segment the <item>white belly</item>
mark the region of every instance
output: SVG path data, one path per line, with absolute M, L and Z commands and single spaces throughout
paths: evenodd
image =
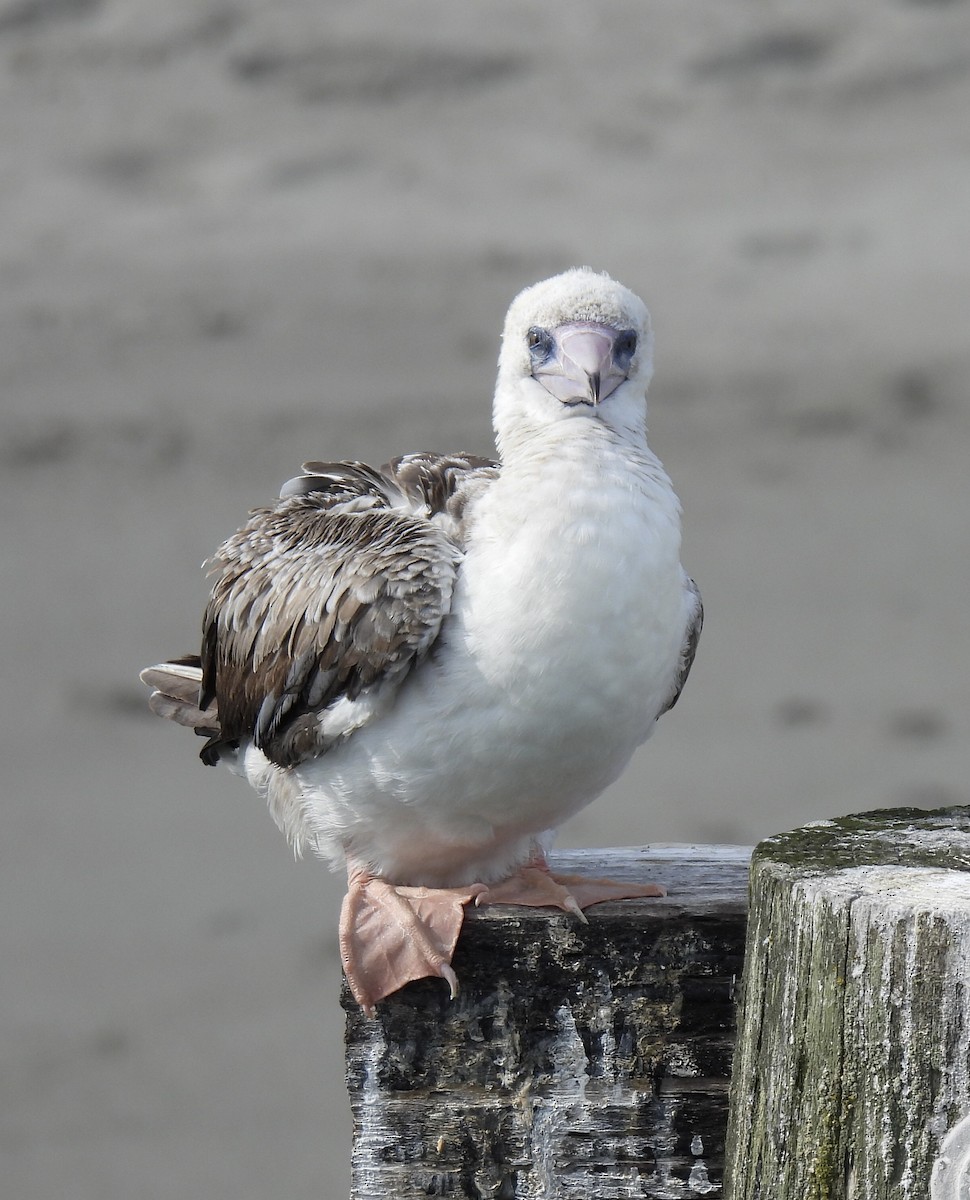
M 579 488 L 568 459 L 519 483 L 505 476 L 483 498 L 476 513 L 453 609 L 434 653 L 406 682 L 392 711 L 354 734 L 344 745 L 296 770 L 309 839 L 332 860 L 349 853 L 392 878 L 434 885 L 502 875 L 526 856 L 534 838 L 587 804 L 622 771 L 634 749 L 649 735 L 675 678 L 686 623 L 677 500 L 655 459 L 647 477 L 609 461 L 588 488 Z

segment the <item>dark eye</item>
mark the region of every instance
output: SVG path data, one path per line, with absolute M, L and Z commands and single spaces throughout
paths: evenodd
M 628 366 L 637 348 L 637 333 L 633 330 L 627 330 L 619 333 L 616 338 L 614 344 L 613 358 L 615 363 L 623 368 Z
M 540 327 L 534 326 L 529 329 L 527 335 L 527 343 L 533 363 L 538 364 L 544 362 L 552 352 L 554 343 L 551 334 L 546 330 Z

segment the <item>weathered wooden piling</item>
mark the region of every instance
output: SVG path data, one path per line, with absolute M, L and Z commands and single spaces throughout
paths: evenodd
M 750 925 L 733 1080 L 725 1194 L 733 1200 L 922 1200 L 966 1200 L 970 1195 L 970 876 L 970 808 L 895 810 L 869 813 L 814 825 L 760 844 L 752 860 Z
M 609 1200 L 720 1195 L 734 1022 L 734 986 L 742 965 L 749 852 L 747 848 L 671 846 L 633 850 L 560 853 L 552 857 L 554 870 L 665 882 L 668 898 L 602 904 L 588 911 L 589 925 L 551 910 L 486 908 L 470 912 L 454 959 L 462 993 L 452 1002 L 442 981 L 411 984 L 379 1005 L 376 1019 L 365 1018 L 345 991 L 348 1085 L 355 1124 L 352 1200 L 401 1200 L 432 1196 L 508 1200 Z

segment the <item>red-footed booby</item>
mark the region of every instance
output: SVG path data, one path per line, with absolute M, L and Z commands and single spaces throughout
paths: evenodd
M 356 462 L 310 463 L 216 552 L 209 565 L 214 582 L 204 618 L 202 653 L 144 670 L 154 711 L 204 734 L 203 762 L 222 762 L 251 782 L 298 853 L 308 849 L 349 874 L 340 925 L 341 956 L 352 992 L 365 1011 L 410 980 L 436 974 L 457 989 L 451 958 L 468 902 L 552 905 L 577 913 L 601 900 L 664 894 L 661 887 L 553 877 L 543 857 L 556 828 L 610 785 L 681 693 L 703 624 L 699 592 L 680 564 L 680 506 L 668 476 L 646 442 L 646 392 L 652 369 L 652 334 L 647 309 L 634 294 L 605 275 L 579 268 L 534 285 L 515 298 L 505 322 L 493 404 L 499 462 L 463 455 L 408 454 L 377 470 Z

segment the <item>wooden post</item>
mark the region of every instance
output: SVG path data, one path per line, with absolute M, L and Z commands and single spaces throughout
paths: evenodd
M 761 843 L 752 860 L 748 949 L 732 1089 L 726 1195 L 737 1200 L 962 1200 L 970 1194 L 970 899 L 970 809 L 880 811 L 814 825 Z
M 470 911 L 453 962 L 462 986 L 457 1001 L 449 1001 L 444 983 L 433 980 L 410 985 L 378 1006 L 378 1017 L 367 1020 L 345 992 L 348 1085 L 355 1124 L 352 1200 L 406 1200 L 436 1196 L 499 1200 L 610 1200 L 629 1197 L 672 1198 L 719 1194 L 734 1026 L 734 984 L 742 964 L 749 848 L 676 846 L 632 850 L 560 853 L 552 856 L 554 870 L 664 882 L 671 892 L 666 899 L 602 904 L 588 911 L 589 925 L 551 910 L 496 908 Z

